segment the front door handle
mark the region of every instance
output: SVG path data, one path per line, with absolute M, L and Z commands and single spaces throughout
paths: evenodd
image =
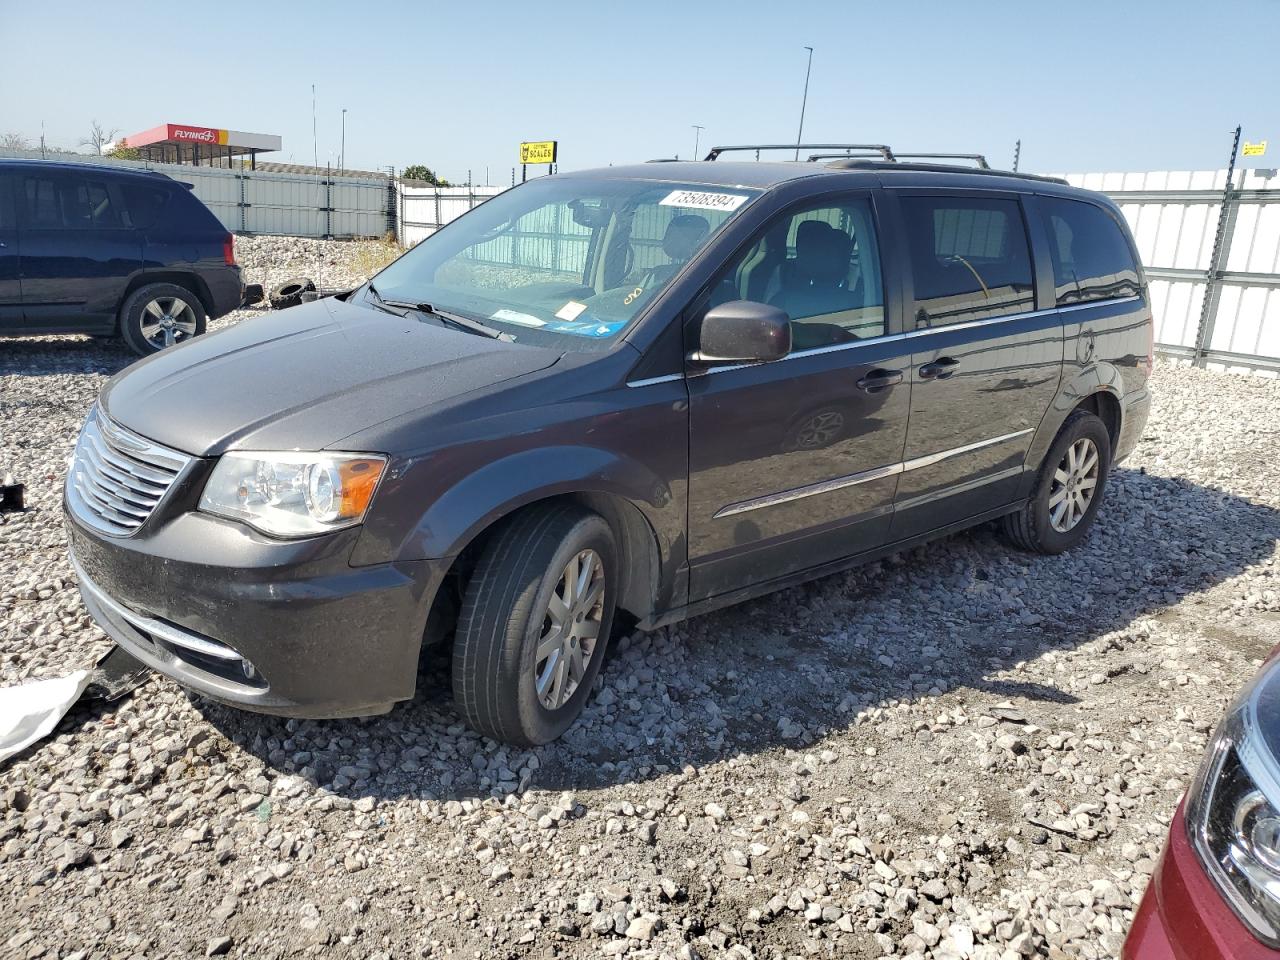
M 919 368 L 919 377 L 924 380 L 936 379 L 943 380 L 950 378 L 956 371 L 959 365 L 959 361 L 950 357 L 942 357 Z
M 902 370 L 893 370 L 881 368 L 877 368 L 860 378 L 856 383 L 859 388 L 869 393 L 876 393 L 888 387 L 901 383 L 904 379 Z

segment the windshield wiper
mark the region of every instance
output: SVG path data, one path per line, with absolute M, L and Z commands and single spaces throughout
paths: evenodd
M 367 287 L 380 306 L 393 308 L 391 312 L 396 312 L 396 307 L 400 310 L 421 312 L 435 317 L 456 328 L 492 339 L 510 342 L 514 340 L 513 336 L 474 319 L 463 315 L 441 310 L 428 303 L 403 301 L 391 298 L 385 298 L 379 293 L 371 282 Z

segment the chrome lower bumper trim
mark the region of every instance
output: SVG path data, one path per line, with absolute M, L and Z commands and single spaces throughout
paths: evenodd
M 231 662 L 243 662 L 244 658 L 229 647 L 198 636 L 167 623 L 144 616 L 123 606 L 109 596 L 88 577 L 74 555 L 70 555 L 70 560 L 83 591 L 91 595 L 94 601 L 107 611 L 141 632 L 173 646 L 189 650 L 204 656 Z

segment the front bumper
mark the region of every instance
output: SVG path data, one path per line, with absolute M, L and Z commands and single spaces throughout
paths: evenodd
M 352 567 L 347 563 L 359 528 L 307 540 L 283 542 L 269 540 L 240 525 L 193 512 L 179 514 L 153 531 L 127 538 L 108 537 L 82 526 L 69 511 L 65 523 L 85 605 L 98 624 L 123 648 L 150 667 L 215 700 L 249 710 L 296 717 L 328 718 L 379 714 L 414 695 L 419 654 L 429 606 L 449 565 L 443 561 L 420 561 Z
M 1123 960 L 1278 960 L 1280 953 L 1259 942 L 1237 917 L 1204 870 L 1188 838 L 1183 809 L 1181 804 L 1171 825 L 1165 849 L 1137 913 L 1123 950 Z

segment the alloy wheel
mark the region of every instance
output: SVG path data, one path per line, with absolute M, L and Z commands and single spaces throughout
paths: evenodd
M 183 299 L 176 297 L 159 297 L 148 302 L 144 308 L 141 329 L 142 336 L 151 346 L 157 349 L 167 347 L 196 335 L 197 319 L 194 309 Z
M 535 689 L 541 705 L 548 710 L 558 710 L 576 693 L 597 649 L 604 606 L 606 582 L 604 567 L 600 557 L 594 550 L 586 549 L 573 556 L 562 571 L 544 614 L 542 630 L 535 653 L 534 674 Z
M 1049 498 L 1049 516 L 1051 527 L 1060 533 L 1067 533 L 1079 524 L 1087 512 L 1096 492 L 1101 459 L 1094 441 L 1086 437 L 1073 442 L 1054 472 Z

